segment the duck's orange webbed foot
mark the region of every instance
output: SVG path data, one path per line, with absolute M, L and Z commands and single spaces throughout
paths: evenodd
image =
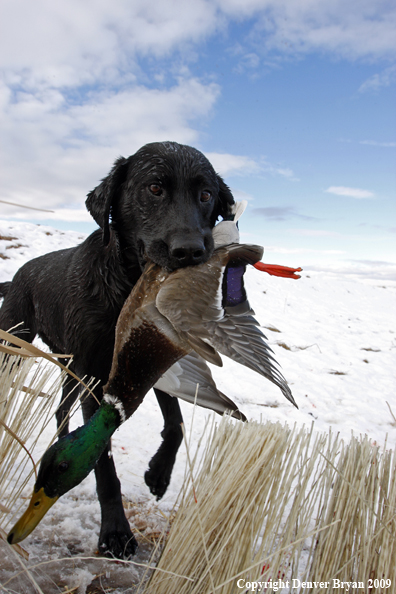
M 294 273 L 303 271 L 301 267 L 297 268 L 292 268 L 279 265 L 271 264 L 266 264 L 262 262 L 257 262 L 254 266 L 256 269 L 261 271 L 266 272 L 271 275 L 280 277 L 298 279 L 302 277 Z

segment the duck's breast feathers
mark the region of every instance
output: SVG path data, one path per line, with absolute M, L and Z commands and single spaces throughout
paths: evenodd
M 203 320 L 209 319 L 215 321 L 220 319 L 222 315 L 221 298 L 220 292 L 224 266 L 219 254 L 215 253 L 209 261 L 204 264 L 176 270 L 170 275 L 159 291 L 156 300 L 156 305 L 160 313 L 166 317 L 179 332 L 187 332 L 194 327 L 200 326 Z
M 170 320 L 174 327 L 183 332 L 188 332 L 193 328 L 201 326 L 202 322 L 218 322 L 224 315 L 224 304 L 225 306 L 223 279 L 227 266 L 241 267 L 241 274 L 238 283 L 242 285 L 242 278 L 245 264 L 254 264 L 261 259 L 264 250 L 261 246 L 242 244 L 233 244 L 216 249 L 210 260 L 203 264 L 177 270 L 172 273 L 163 284 L 158 292 L 156 299 L 156 305 L 160 313 Z
M 125 302 L 120 314 L 117 322 L 114 355 L 116 355 L 130 339 L 130 335 L 134 327 L 138 326 L 142 323 L 141 318 L 145 316 L 146 311 L 150 310 L 150 306 L 154 305 L 156 297 L 162 283 L 166 278 L 169 273 L 157 265 L 150 261 L 146 266 L 144 271 Z M 156 312 L 159 317 L 162 316 Z

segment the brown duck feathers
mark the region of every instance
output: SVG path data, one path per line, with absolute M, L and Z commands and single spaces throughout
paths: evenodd
M 135 288 L 126 302 L 118 319 L 112 369 L 104 392 L 107 397 L 114 396 L 122 402 L 127 419 L 141 402 L 142 396 L 154 385 L 180 398 L 193 402 L 198 383 L 197 404 L 222 413 L 227 410 L 240 419 L 245 418 L 235 404 L 217 389 L 206 361 L 222 366 L 221 353 L 261 374 L 279 387 L 287 399 L 296 405 L 287 383 L 279 371 L 247 300 L 243 284 L 243 275 L 246 264 L 254 264 L 261 259 L 263 250 L 260 246 L 233 244 L 216 249 L 211 259 L 204 264 L 168 272 L 153 263 L 149 263 Z

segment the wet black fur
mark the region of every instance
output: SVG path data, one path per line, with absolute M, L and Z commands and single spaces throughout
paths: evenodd
M 102 398 L 102 385 L 106 383 L 111 366 L 116 321 L 124 302 L 140 275 L 147 257 L 164 267 L 173 269 L 206 261 L 214 251 L 211 230 L 219 216 L 228 217 L 230 205 L 234 202 L 231 192 L 202 153 L 188 146 L 168 142 L 148 144 L 128 158 L 118 158 L 108 176 L 87 197 L 86 206 L 100 227 L 77 247 L 53 252 L 30 261 L 17 272 L 12 282 L 0 284 L 0 296 L 6 296 L 0 311 L 0 328 L 6 331 L 22 322 L 17 331 L 24 340 L 32 341 L 37 334 L 55 353 L 73 353 L 73 369 L 77 375 L 99 378 L 102 384 L 96 389 L 97 398 Z M 103 515 L 98 547 L 102 552 L 117 557 L 128 557 L 135 552 L 136 543 L 123 510 L 120 486 L 112 459 L 106 450 L 95 468 L 98 495 Z M 160 498 L 166 491 L 182 436 L 180 425 L 182 418 L 178 400 L 159 390 L 155 390 L 164 419 L 163 442 L 150 462 L 145 481 L 153 494 Z M 63 390 L 62 401 L 56 413 L 59 426 L 77 395 L 74 381 L 68 381 Z M 92 397 L 83 404 L 84 422 L 88 420 L 98 406 Z M 61 435 L 69 431 L 66 424 Z

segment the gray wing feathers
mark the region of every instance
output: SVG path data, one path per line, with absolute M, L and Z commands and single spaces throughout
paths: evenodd
M 234 417 L 240 420 L 246 420 L 246 418 L 233 401 L 217 389 L 210 370 L 205 361 L 193 351 L 172 366 L 159 380 L 154 386 L 174 396 L 184 400 L 190 403 L 196 402 L 199 406 L 213 410 L 221 415 L 228 411 Z
M 251 369 L 262 375 L 279 387 L 285 397 L 297 407 L 287 382 L 277 367 L 277 363 L 272 354 L 272 350 L 266 342 L 266 337 L 257 326 L 257 322 L 251 313 L 255 313 L 251 310 L 239 315 L 231 313 L 232 308 L 227 308 L 227 312 L 221 321 L 217 323 L 203 324 L 210 338 L 210 343 L 218 352 Z

